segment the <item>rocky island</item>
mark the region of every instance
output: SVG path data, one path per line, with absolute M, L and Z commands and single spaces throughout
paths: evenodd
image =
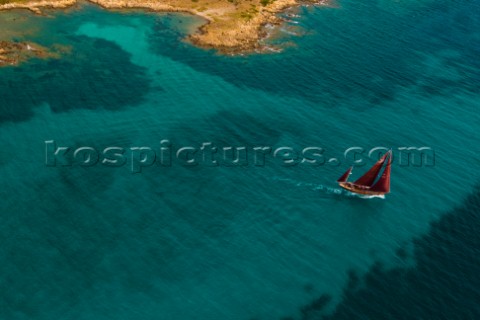
M 34 43 L 28 42 L 22 42 L 0 41 L 0 67 L 7 66 L 15 66 L 24 61 L 34 58 L 46 59 L 49 58 L 56 58 L 60 57 L 60 51 L 66 51 L 58 45 L 58 48 L 48 49 L 44 47 Z
M 267 24 L 278 24 L 282 21 L 277 15 L 280 11 L 308 2 L 313 3 L 314 0 L 167 0 L 163 1 L 147 0 L 88 0 L 105 8 L 118 9 L 126 9 L 131 8 L 151 10 L 161 12 L 186 12 L 203 17 L 208 21 L 198 32 L 189 36 L 189 40 L 197 45 L 208 48 L 214 48 L 223 52 L 247 52 L 261 48 L 260 40 L 264 35 L 263 26 Z M 0 10 L 20 8 L 28 9 L 41 15 L 43 8 L 66 8 L 77 4 L 79 0 L 42 0 L 38 1 L 22 0 L 0 0 Z M 325 5 L 328 0 L 319 0 L 316 4 Z

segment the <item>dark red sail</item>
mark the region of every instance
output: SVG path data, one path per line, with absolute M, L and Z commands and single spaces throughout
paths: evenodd
M 385 161 L 390 152 L 388 152 L 379 160 L 378 160 L 376 164 L 360 178 L 353 183 L 356 185 L 366 186 L 370 187 L 375 181 L 379 172 L 380 172 Z
M 392 157 L 390 156 L 387 164 L 381 176 L 377 182 L 369 189 L 372 191 L 378 192 L 389 193 L 390 191 L 390 181 L 391 163 Z
M 337 181 L 338 182 L 346 182 L 353 168 L 354 167 L 350 167 Z

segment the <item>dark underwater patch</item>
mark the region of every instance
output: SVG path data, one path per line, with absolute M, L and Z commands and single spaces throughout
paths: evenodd
M 146 167 L 141 174 L 132 175 L 127 168 L 111 169 L 99 165 L 85 169 L 79 166 L 49 168 L 59 172 L 54 178 L 39 183 L 36 199 L 43 199 L 31 208 L 22 208 L 21 213 L 34 212 L 31 216 L 22 213 L 17 224 L 28 227 L 29 232 L 19 241 L 6 241 L 2 254 L 7 253 L 6 261 L 0 269 L 8 281 L 17 281 L 10 286 L 20 295 L 16 298 L 12 291 L 1 296 L 6 308 L 0 308 L 0 317 L 13 318 L 15 314 L 25 314 L 31 319 L 43 319 L 42 314 L 48 311 L 61 314 L 63 306 L 68 309 L 87 299 L 98 287 L 113 285 L 117 292 L 144 294 L 146 298 L 156 299 L 162 295 L 161 290 L 153 284 L 157 281 L 179 281 L 186 276 L 200 279 L 220 262 L 208 258 L 212 242 L 228 240 L 231 221 L 245 214 L 242 209 L 246 203 L 263 204 L 264 196 L 253 188 L 248 188 L 242 184 L 260 183 L 269 173 L 254 174 L 254 169 L 243 168 L 173 167 Z M 274 145 L 282 135 L 275 122 L 265 123 L 249 114 L 236 111 L 217 113 L 191 128 L 186 124 L 169 133 L 167 137 L 177 137 L 179 143 L 188 142 L 189 137 L 209 138 L 219 138 L 213 142 L 220 144 L 243 144 L 250 141 Z M 57 142 L 58 146 L 69 145 L 73 148 L 87 145 L 101 151 L 108 141 L 121 141 L 120 145 L 127 147 L 133 142 L 122 136 L 103 138 L 100 142 L 80 137 L 73 143 Z M 205 250 L 205 258 L 194 266 L 177 262 L 200 250 Z M 265 217 L 278 218 L 269 205 L 259 205 L 256 209 Z M 271 195 L 288 203 L 287 190 L 271 190 Z M 11 258 L 17 246 L 24 248 L 17 260 Z M 247 181 L 237 178 L 240 171 L 255 178 Z M 28 298 L 22 293 L 33 290 L 39 293 L 38 297 Z M 136 195 L 127 199 L 115 197 L 117 191 L 122 195 L 129 193 Z M 29 269 L 29 261 L 41 261 Z M 16 303 L 8 303 L 12 299 L 17 299 Z M 18 273 L 20 269 L 24 273 L 23 277 Z M 48 283 L 43 283 L 42 279 L 49 279 Z
M 223 262 L 208 258 L 216 252 L 211 243 L 225 241 L 229 235 L 229 227 L 233 219 L 242 216 L 246 201 L 262 204 L 263 196 L 250 187 L 238 195 L 238 189 L 247 182 L 238 179 L 238 171 L 231 168 L 186 168 L 182 166 L 146 168 L 141 174 L 132 175 L 127 168 L 106 168 L 100 165 L 86 168 L 75 165 L 71 167 L 56 167 L 46 169 L 56 172 L 51 178 L 36 182 L 35 194 L 30 201 L 21 201 L 14 219 L 3 225 L 16 236 L 3 241 L 0 253 L 2 260 L 0 285 L 10 288 L 0 296 L 0 319 L 74 319 L 79 316 L 75 313 L 86 312 L 81 304 L 96 307 L 97 301 L 91 300 L 103 291 L 118 294 L 141 295 L 144 300 L 160 301 L 164 292 L 156 283 L 163 281 L 175 283 L 187 277 L 202 279 Z M 219 143 L 242 143 L 248 140 L 274 144 L 279 138 L 280 130 L 242 112 L 220 112 L 191 128 L 181 126 L 167 136 L 178 137 L 181 143 L 191 137 L 220 137 Z M 57 141 L 58 146 L 70 146 L 74 149 L 81 146 L 91 146 L 100 151 L 111 141 L 118 141 L 121 146 L 128 147 L 133 145 L 127 136 L 105 136 L 99 141 L 79 135 L 74 142 Z M 205 259 L 197 260 L 194 268 L 183 261 L 202 249 Z M 267 205 L 257 208 L 270 217 L 276 215 Z M 95 310 L 96 315 L 102 314 L 102 310 Z M 239 250 L 233 243 L 232 250 Z
M 439 221 L 432 224 L 430 232 L 414 242 L 414 253 L 416 267 L 387 269 L 377 262 L 360 281 L 354 273 L 350 274 L 350 280 L 344 291 L 343 299 L 331 316 L 315 314 L 305 313 L 316 300 L 300 309 L 301 320 L 336 320 L 367 319 L 371 320 L 390 319 L 480 319 L 480 308 L 478 308 L 480 280 L 479 274 L 480 258 L 479 250 L 480 246 L 480 186 L 477 186 L 471 195 L 467 197 L 462 205 L 443 216 Z
M 420 6 L 407 15 L 399 15 L 383 10 L 374 0 L 364 1 L 340 1 L 341 9 L 320 9 L 310 14 L 310 19 L 301 21 L 307 29 L 314 30 L 317 34 L 295 39 L 299 44 L 298 49 L 288 49 L 282 54 L 253 55 L 245 57 L 234 57 L 218 55 L 212 51 L 202 50 L 180 42 L 181 35 L 161 26 L 154 29 L 150 38 L 153 51 L 177 61 L 187 64 L 198 71 L 218 76 L 239 87 L 249 87 L 287 96 L 298 97 L 326 105 L 333 104 L 338 100 L 361 98 L 375 104 L 394 99 L 399 89 L 420 84 L 425 88 L 425 94 L 449 94 L 445 90 L 464 87 L 473 92 L 478 89 L 480 66 L 472 58 L 479 49 L 475 42 L 479 21 L 468 17 L 468 13 L 479 8 L 473 1 L 454 5 L 446 1 L 427 6 Z M 444 48 L 452 48 L 461 52 L 458 60 L 462 65 L 454 66 L 462 73 L 462 78 L 443 84 L 442 75 L 425 75 L 425 68 L 422 64 L 422 55 L 434 54 Z M 429 90 L 438 84 L 441 91 Z
M 54 113 L 59 113 L 77 109 L 99 109 L 118 110 L 128 106 L 133 106 L 142 102 L 150 87 L 150 81 L 145 68 L 133 64 L 130 60 L 130 55 L 113 42 L 81 36 L 73 36 L 68 38 L 73 46 L 72 53 L 64 55 L 61 59 L 44 61 L 38 60 L 27 63 L 17 68 L 8 68 L 0 71 L 0 123 L 8 121 L 17 122 L 29 119 L 34 113 L 34 108 L 43 103 L 48 103 Z
M 167 135 L 176 138 L 176 142 L 187 144 L 192 143 L 198 144 L 204 141 L 212 142 L 217 146 L 254 146 L 259 145 L 274 146 L 280 139 L 283 134 L 290 133 L 300 136 L 305 131 L 299 121 L 294 121 L 286 116 L 279 112 L 273 118 L 262 118 L 253 113 L 248 113 L 244 111 L 240 110 L 227 111 L 223 110 L 197 122 L 194 127 L 190 124 L 180 125 L 176 127 Z

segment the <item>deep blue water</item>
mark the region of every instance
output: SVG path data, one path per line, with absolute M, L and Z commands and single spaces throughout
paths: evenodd
M 0 161 L 2 226 L 0 230 L 0 319 L 239 319 L 475 319 L 480 318 L 478 282 L 478 213 L 480 94 L 480 1 L 339 1 L 336 8 L 298 8 L 298 23 L 280 26 L 275 42 L 286 49 L 279 53 L 229 57 L 191 46 L 183 37 L 203 22 L 187 15 L 107 12 L 89 4 L 42 18 L 25 12 L 1 13 L 2 36 L 20 40 L 31 40 L 47 46 L 69 46 L 71 51 L 60 59 L 30 61 L 18 67 L 0 69 Z M 133 175 L 131 166 L 46 166 L 46 141 L 54 139 L 58 146 L 104 148 L 111 146 L 127 148 L 147 146 L 159 151 L 163 139 L 168 139 L 174 148 L 211 142 L 217 146 L 287 146 L 299 150 L 310 146 L 323 147 L 325 158 L 340 157 L 341 164 L 285 166 L 268 156 L 264 166 L 201 165 L 184 167 L 180 159 L 171 166 L 152 165 Z M 392 168 L 392 192 L 384 199 L 361 199 L 338 189 L 335 182 L 349 164 L 341 157 L 345 149 L 358 146 L 367 149 L 380 146 L 390 148 L 427 146 L 435 150 L 435 166 L 400 166 L 398 157 Z M 353 170 L 355 178 L 367 167 Z

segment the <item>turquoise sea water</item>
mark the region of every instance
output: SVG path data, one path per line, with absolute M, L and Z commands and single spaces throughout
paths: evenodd
M 478 211 L 480 96 L 480 1 L 341 1 L 335 8 L 299 8 L 297 22 L 282 26 L 275 41 L 286 47 L 282 53 L 231 57 L 193 47 L 181 39 L 203 22 L 187 15 L 110 12 L 88 5 L 40 18 L 25 12 L 1 13 L 6 34 L 16 40 L 31 40 L 47 46 L 59 43 L 72 49 L 59 60 L 33 60 L 19 67 L 0 69 L 0 105 L 1 238 L 0 319 L 323 319 L 417 319 L 422 318 L 475 319 L 480 316 L 478 283 Z M 382 147 L 429 146 L 436 152 L 434 167 L 392 166 L 392 192 L 384 199 L 359 199 L 339 190 L 335 182 L 349 164 L 286 167 L 269 158 L 265 166 L 150 166 L 133 175 L 129 167 L 45 166 L 45 140 L 55 140 L 58 146 L 104 148 L 110 146 L 159 148 L 162 139 L 169 139 L 174 146 L 195 145 L 210 141 L 219 146 L 288 146 L 298 150 L 310 146 L 323 147 L 327 157 L 340 157 L 347 147 Z M 357 177 L 366 167 L 354 171 Z

